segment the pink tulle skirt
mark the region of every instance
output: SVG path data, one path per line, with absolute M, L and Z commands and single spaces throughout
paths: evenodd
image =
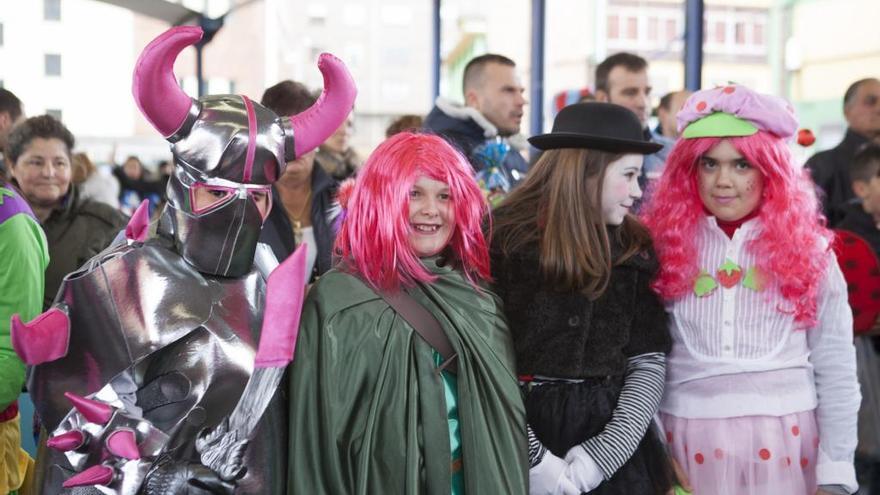
M 718 419 L 686 419 L 661 413 L 661 417 L 671 453 L 687 474 L 695 495 L 815 495 L 816 488 L 815 466 L 819 440 L 818 430 L 813 410 L 778 417 L 770 416 L 753 416 Z

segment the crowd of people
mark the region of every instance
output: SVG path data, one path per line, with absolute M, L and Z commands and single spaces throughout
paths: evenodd
M 74 493 L 100 484 L 102 493 L 319 493 L 554 494 L 837 495 L 880 491 L 880 205 L 880 81 L 872 77 L 854 82 L 842 97 L 847 130 L 843 143 L 799 165 L 788 149 L 799 126 L 790 102 L 735 84 L 693 92 L 676 90 L 659 99 L 656 128 L 649 128 L 652 95 L 647 60 L 630 52 L 611 55 L 596 67 L 594 90 L 557 112 L 550 133 L 523 137 L 524 90 L 514 61 L 497 53 L 475 57 L 462 74 L 463 103 L 439 98 L 427 116 L 405 115 L 388 125 L 387 138 L 363 161 L 350 145 L 356 85 L 339 59 L 322 56 L 323 91 L 287 79 L 266 89 L 258 103 L 238 94 L 191 98 L 178 87 L 170 69 L 177 54 L 202 36 L 196 27 L 176 27 L 154 39 L 139 58 L 133 86 L 137 107 L 170 145 L 172 157 L 153 174 L 133 155 L 107 174 L 76 150 L 74 134 L 50 115 L 24 117 L 21 103 L 10 91 L 0 88 L 0 233 L 0 480 L 0 493 Z M 36 407 L 41 444 L 35 461 L 20 449 L 21 422 L 16 400 L 25 382 Z M 530 164 L 529 146 L 541 152 Z

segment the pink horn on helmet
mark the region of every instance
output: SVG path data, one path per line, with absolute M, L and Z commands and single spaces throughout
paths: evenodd
M 202 28 L 194 26 L 179 26 L 171 28 L 154 39 L 142 52 L 134 68 L 132 92 L 138 108 L 155 129 L 167 138 L 175 134 L 184 123 L 194 101 L 179 87 L 173 72 L 173 65 L 179 53 L 185 48 L 198 42 L 203 36 Z
M 318 67 L 323 76 L 324 88 L 318 100 L 308 109 L 290 118 L 290 123 L 294 133 L 294 140 L 295 156 L 299 157 L 315 148 L 326 140 L 345 120 L 352 109 L 357 91 L 355 84 L 348 70 L 341 60 L 331 54 L 322 53 L 318 61 Z

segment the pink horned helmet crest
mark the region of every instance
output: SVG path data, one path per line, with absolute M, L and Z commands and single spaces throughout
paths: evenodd
M 270 193 L 270 186 L 283 173 L 286 163 L 314 149 L 331 135 L 347 117 L 353 107 L 356 91 L 351 75 L 339 59 L 327 53 L 320 55 L 318 66 L 324 78 L 324 91 L 312 107 L 294 116 L 280 116 L 242 95 L 216 95 L 193 99 L 178 86 L 173 71 L 174 61 L 183 49 L 198 42 L 203 35 L 200 27 L 178 25 L 161 34 L 144 49 L 136 64 L 133 77 L 133 95 L 138 107 L 149 122 L 170 144 L 176 166 L 167 188 L 168 203 L 159 223 L 159 233 L 173 238 L 177 249 L 184 259 L 203 273 L 225 276 L 240 276 L 250 270 L 259 233 L 266 214 L 256 206 L 256 198 Z M 207 188 L 217 200 L 207 206 L 195 204 L 199 188 Z

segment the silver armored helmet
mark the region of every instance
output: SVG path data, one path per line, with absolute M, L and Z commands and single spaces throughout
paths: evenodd
M 168 202 L 159 223 L 159 234 L 172 238 L 176 249 L 184 259 L 202 273 L 236 278 L 251 270 L 260 230 L 271 205 L 271 184 L 279 178 L 288 162 L 318 146 L 345 120 L 354 103 L 355 91 L 351 76 L 340 61 L 331 55 L 323 53 L 318 64 L 324 78 L 324 91 L 316 103 L 309 109 L 293 117 L 280 116 L 242 95 L 209 96 L 196 100 L 186 95 L 177 84 L 172 69 L 174 61 L 181 50 L 201 40 L 202 32 L 199 27 L 179 27 L 156 38 L 141 54 L 134 72 L 133 93 L 139 108 L 146 118 L 171 144 L 175 167 L 167 188 Z

